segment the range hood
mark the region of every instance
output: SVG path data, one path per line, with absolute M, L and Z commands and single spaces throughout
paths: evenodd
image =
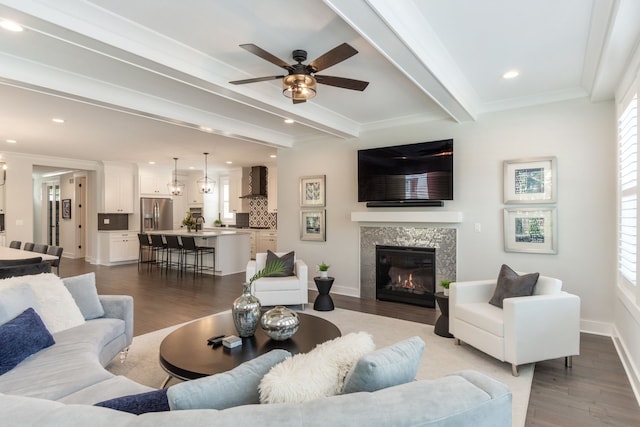
M 242 196 L 239 198 L 262 198 L 267 197 L 267 168 L 264 166 L 255 166 L 251 168 L 251 178 L 250 193 Z

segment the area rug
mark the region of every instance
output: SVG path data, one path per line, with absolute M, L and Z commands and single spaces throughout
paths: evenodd
M 507 385 L 511 390 L 513 397 L 513 426 L 524 426 L 533 376 L 533 364 L 520 367 L 520 377 L 512 377 L 510 365 L 499 361 L 465 344 L 458 346 L 454 345 L 453 340 L 437 336 L 433 331 L 433 326 L 386 317 L 340 309 L 328 312 L 318 312 L 308 308 L 303 312 L 324 318 L 337 325 L 343 335 L 352 332 L 365 331 L 371 333 L 378 349 L 412 336 L 419 336 L 425 341 L 426 346 L 416 379 L 428 379 L 437 378 L 460 370 L 471 369 L 479 371 Z M 117 375 L 123 375 L 133 380 L 151 387 L 159 388 L 167 376 L 159 364 L 158 357 L 159 347 L 163 337 L 182 325 L 177 325 L 161 330 L 135 337 L 125 364 L 120 364 L 117 357 L 106 369 Z M 169 386 L 179 380 L 172 379 Z

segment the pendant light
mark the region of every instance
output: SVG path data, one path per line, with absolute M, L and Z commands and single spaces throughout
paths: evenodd
M 215 181 L 214 181 L 208 177 L 207 164 L 207 157 L 209 153 L 205 153 L 205 163 L 204 176 L 196 181 L 200 192 L 201 193 L 209 193 L 213 191 L 215 187 Z
M 185 187 L 183 183 L 179 182 L 177 176 L 177 162 L 178 158 L 173 158 L 175 163 L 174 169 L 173 180 L 167 186 L 171 195 L 176 196 L 180 196 L 184 194 Z

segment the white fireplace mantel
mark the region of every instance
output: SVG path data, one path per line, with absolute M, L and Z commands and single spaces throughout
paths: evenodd
M 386 222 L 393 223 L 462 223 L 463 217 L 462 212 L 456 211 L 410 211 L 392 212 L 386 211 L 380 212 L 366 211 L 351 212 L 351 222 L 371 222 L 382 223 Z

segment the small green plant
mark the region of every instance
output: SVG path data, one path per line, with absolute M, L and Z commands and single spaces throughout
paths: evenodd
M 439 285 L 445 289 L 449 289 L 451 282 L 450 280 L 441 280 Z
M 320 271 L 329 271 L 327 270 L 331 267 L 323 261 L 317 266 L 319 272 Z
M 264 268 L 258 271 L 250 278 L 249 283 L 252 284 L 256 280 L 262 277 L 279 274 L 283 273 L 285 269 L 285 265 L 283 261 L 279 260 L 275 260 L 266 264 Z
M 193 217 L 191 212 L 186 212 L 186 216 L 185 217 L 182 221 L 183 226 L 185 226 L 189 228 L 191 228 L 195 227 L 196 223 L 195 219 Z

